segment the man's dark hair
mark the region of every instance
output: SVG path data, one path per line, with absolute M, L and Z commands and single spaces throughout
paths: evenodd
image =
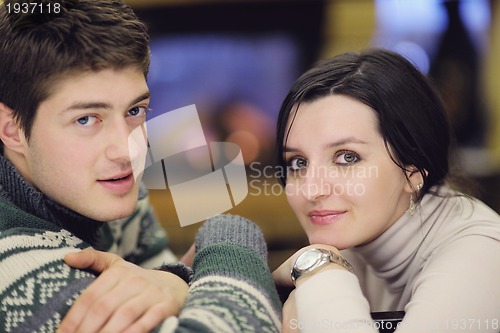
M 149 37 L 146 26 L 140 21 L 129 6 L 118 0 L 57 0 L 41 1 L 47 7 L 40 7 L 32 14 L 14 10 L 14 4 L 22 4 L 18 1 L 6 0 L 0 7 L 0 101 L 13 110 L 15 118 L 28 141 L 39 104 L 50 96 L 57 81 L 74 73 L 88 71 L 99 71 L 105 69 L 119 69 L 134 66 L 147 75 L 150 60 Z M 3 145 L 0 141 L 0 153 Z M 57 7 L 57 14 L 53 9 Z

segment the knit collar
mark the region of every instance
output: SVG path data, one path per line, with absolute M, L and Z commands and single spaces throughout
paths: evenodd
M 73 233 L 75 235 L 91 245 L 96 247 L 99 237 L 99 231 L 103 223 L 84 216 L 57 203 L 47 197 L 40 191 L 26 182 L 13 165 L 4 157 L 0 155 L 0 199 L 3 199 L 15 205 L 24 211 L 50 222 Z
M 428 236 L 436 225 L 437 220 L 444 208 L 446 200 L 443 199 L 452 191 L 448 188 L 432 188 L 440 192 L 436 194 L 426 194 L 417 206 L 413 216 L 406 212 L 387 230 L 381 235 L 366 245 L 356 247 L 351 249 L 354 252 L 359 254 L 374 270 L 376 275 L 390 283 L 391 289 L 398 289 L 403 288 L 408 278 L 408 275 L 413 274 L 412 268 L 421 267 L 417 262 L 424 260 L 422 253 L 418 254 L 420 249 L 430 240 Z

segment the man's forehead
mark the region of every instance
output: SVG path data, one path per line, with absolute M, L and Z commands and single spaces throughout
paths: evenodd
M 97 101 L 76 101 L 68 107 L 62 110 L 62 112 L 67 112 L 80 110 L 91 109 L 111 109 L 115 106 L 108 102 L 102 102 L 95 100 Z M 150 97 L 149 91 L 147 91 L 135 98 L 130 100 L 126 105 L 130 107 L 142 101 L 148 100 Z
M 70 108 L 74 109 L 76 104 L 97 104 L 104 104 L 100 108 L 107 108 L 112 106 L 111 97 L 106 93 L 106 89 L 117 89 L 123 86 L 127 87 L 118 95 L 123 97 L 123 104 L 131 105 L 143 100 L 150 98 L 149 90 L 143 72 L 135 67 L 128 67 L 123 69 L 105 69 L 97 71 L 87 70 L 72 71 L 47 80 L 46 85 L 44 102 L 57 97 L 61 100 L 65 100 L 65 109 Z M 82 108 L 90 108 L 88 106 Z

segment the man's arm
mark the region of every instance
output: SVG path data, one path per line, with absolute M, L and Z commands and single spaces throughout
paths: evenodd
M 0 232 L 0 303 L 2 314 L 0 318 L 0 332 L 25 332 L 54 331 L 78 294 L 96 279 L 94 273 L 73 269 L 66 265 L 63 260 L 65 254 L 87 247 L 81 240 L 64 230 L 57 232 L 23 228 L 13 228 Z
M 200 228 L 196 241 L 196 254 L 193 265 L 195 271 L 188 297 L 179 317 L 170 316 L 155 329 L 166 332 L 279 332 L 281 306 L 267 263 L 267 251 L 263 236 L 257 226 L 248 221 L 238 217 L 224 215 L 209 220 Z M 74 257 L 83 256 L 95 256 L 87 263 L 92 263 L 88 268 L 111 271 L 118 266 L 132 272 L 139 269 L 125 264 L 120 258 L 113 258 L 112 254 L 84 251 Z M 124 331 L 145 332 L 152 328 L 154 314 L 144 313 L 143 317 L 130 326 L 124 327 Z M 81 307 L 79 312 L 91 314 L 94 310 L 90 310 L 93 302 L 98 301 L 98 293 L 93 293 L 94 299 Z M 156 272 L 158 281 L 165 281 L 160 274 L 165 272 Z M 109 322 L 117 322 L 112 318 Z
M 66 254 L 87 248 L 90 246 L 69 232 L 37 218 L 26 214 L 8 205 L 2 205 L 2 214 L 0 221 L 2 228 L 0 232 L 0 304 L 2 311 L 0 318 L 0 332 L 32 332 L 45 331 L 54 332 L 79 295 L 85 290 L 91 287 L 96 288 L 100 283 L 96 272 L 72 268 L 66 264 L 63 259 Z M 186 283 L 174 275 L 162 272 L 156 272 L 161 274 L 165 284 L 175 289 L 171 296 L 179 295 L 178 291 L 187 289 Z M 174 301 L 169 302 L 169 311 L 163 315 L 177 314 L 185 298 L 185 292 Z M 147 302 L 139 302 L 140 306 L 155 307 L 156 302 L 161 304 L 170 296 L 158 297 L 159 293 L 155 293 L 156 298 L 150 297 Z M 98 314 L 108 318 L 105 310 Z M 96 321 L 102 320 L 97 317 L 92 319 Z M 119 277 L 126 278 L 126 274 Z M 113 308 L 107 310 L 113 312 Z
M 173 274 L 156 270 L 145 269 L 124 260 L 117 255 L 88 249 L 76 254 L 70 254 L 65 257 L 66 263 L 75 268 L 97 272 L 102 272 L 95 282 L 86 289 L 71 308 L 58 329 L 58 333 L 79 332 L 147 332 L 153 329 L 168 317 L 179 313 L 188 292 L 188 286 L 185 281 Z
M 187 300 L 178 320 L 178 327 L 171 331 L 179 332 L 280 332 L 281 318 L 281 304 L 271 274 L 267 265 L 267 246 L 263 236 L 258 226 L 241 217 L 228 215 L 219 215 L 205 222 L 198 232 L 195 241 L 196 253 L 193 263 L 194 274 Z
M 107 223 L 102 227 L 100 248 L 117 255 L 100 255 L 95 251 L 83 251 L 79 254 L 66 256 L 65 260 L 67 264 L 76 269 L 89 270 L 101 275 L 79 297 L 64 318 L 60 327 L 60 332 L 97 332 L 102 331 L 119 332 L 126 328 L 131 329 L 138 326 L 142 332 L 146 332 L 158 325 L 166 317 L 178 314 L 185 300 L 188 288 L 187 282 L 189 274 L 180 274 L 181 270 L 175 257 L 168 247 L 168 237 L 158 222 L 151 206 L 147 190 L 141 187 L 139 194 L 138 206 L 130 217 Z M 161 268 L 164 272 L 140 269 L 136 265 L 145 268 Z M 97 258 L 103 258 L 102 262 Z

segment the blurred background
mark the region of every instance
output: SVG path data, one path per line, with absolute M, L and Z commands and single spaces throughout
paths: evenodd
M 278 170 L 273 168 L 274 128 L 281 102 L 294 80 L 316 61 L 347 51 L 356 51 L 371 46 L 388 48 L 403 54 L 434 80 L 441 92 L 454 129 L 457 146 L 452 163 L 453 167 L 477 183 L 477 196 L 500 213 L 500 0 L 311 0 L 126 0 L 148 25 L 152 36 L 152 55 L 149 83 L 152 94 L 152 117 L 191 104 L 196 104 L 207 140 L 233 142 L 241 146 L 249 183 L 249 194 L 243 202 L 229 212 L 247 217 L 260 225 L 269 244 L 270 266 L 274 268 L 297 249 L 307 244 L 307 240 L 286 202 L 284 192 L 276 178 Z M 199 224 L 181 228 L 168 190 L 151 190 L 151 197 L 158 216 L 167 230 L 173 250 L 178 254 L 184 253 L 192 242 Z

